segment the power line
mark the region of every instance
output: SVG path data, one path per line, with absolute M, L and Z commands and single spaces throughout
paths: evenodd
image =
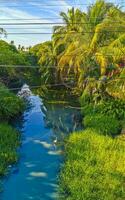
M 5 1 L 0 1 L 0 3 L 13 3 L 13 2 L 16 3 L 20 3 L 20 1 L 16 0 L 12 0 L 12 2 L 10 0 L 3 0 Z M 35 2 L 33 3 L 40 2 L 41 4 L 41 0 L 29 0 L 31 1 L 27 0 L 27 3 Z M 115 3 L 115 4 L 118 3 L 124 3 L 124 1 L 120 1 L 114 2 L 108 1 L 105 3 L 112 3 L 110 4 Z M 55 3 L 60 2 L 64 2 L 64 0 L 51 0 L 51 2 L 57 2 Z M 71 0 L 67 0 L 68 4 L 69 3 L 71 2 L 76 3 Z M 88 5 L 92 3 L 90 2 L 87 3 Z M 21 2 L 25 2 L 26 1 L 22 0 Z M 93 4 L 94 4 L 94 3 L 93 2 Z
M 30 5 L 32 4 L 28 5 L 23 4 L 25 5 L 6 5 L 7 7 L 15 7 L 13 8 L 17 7 L 21 8 L 19 7 L 23 7 L 27 8 L 28 7 L 29 8 L 35 6 L 49 7 L 68 7 L 79 6 L 83 6 L 94 5 L 92 4 L 77 4 L 67 5 L 63 5 L 59 4 L 61 5 L 55 4 L 39 4 L 41 3 L 37 4 L 36 4 L 34 1 L 35 5 L 34 4 Z M 1 5 L 4 7 L 5 5 Z
M 25 27 L 19 27 L 21 28 L 16 27 L 18 28 L 14 27 L 15 28 L 11 27 L 13 28 L 9 27 L 5 29 L 8 30 L 24 30 L 22 29 L 30 30 L 31 29 L 38 30 L 42 29 L 49 30 L 51 29 L 51 31 L 53 27 L 27 27 L 29 28 Z
M 54 27 L 7 27 L 6 30 L 26 30 L 24 29 L 28 30 L 32 30 L 30 29 L 37 30 L 42 30 L 40 29 L 45 30 L 53 30 Z M 111 27 L 113 28 L 108 31 L 110 31 L 114 30 L 114 28 L 120 29 L 121 27 L 122 26 L 120 26 L 115 27 Z M 124 26 L 125 29 L 125 24 Z M 56 32 L 55 31 L 55 33 L 56 33 Z M 80 31 L 80 33 L 81 33 L 81 32 Z M 123 28 L 123 27 L 122 27 L 122 28 Z
M 43 32 L 38 32 L 40 33 L 36 32 L 21 32 L 23 33 L 19 32 L 18 33 L 16 32 L 12 32 L 6 34 L 8 35 L 53 35 L 51 34 L 60 35 L 66 35 L 66 34 L 70 35 L 79 34 L 92 33 L 92 34 L 97 33 L 101 34 L 104 33 L 102 34 L 116 33 L 125 33 L 125 31 L 108 31 L 107 29 L 107 32 L 75 32 L 65 33 L 61 33 L 55 32 L 57 33 Z
M 59 17 L 61 18 L 57 17 L 48 17 L 44 18 L 45 17 L 41 18 L 33 18 L 27 19 L 29 18 L 25 19 L 27 18 L 17 18 L 19 19 L 11 18 L 5 18 L 7 19 L 3 18 L 5 19 L 1 18 L 0 19 L 1 20 L 5 21 L 12 20 L 18 21 L 25 20 L 23 21 L 28 20 L 26 21 L 34 20 L 32 21 L 38 20 L 42 20 L 55 19 L 59 19 L 59 20 L 63 18 Z
M 61 86 L 65 84 L 62 83 L 58 83 L 60 84 L 45 84 L 37 86 L 30 86 L 30 89 L 41 88 L 44 86 L 49 86 L 47 87 L 54 86 Z M 22 87 L 19 87 L 15 88 L 7 88 L 7 90 L 13 91 L 18 90 L 22 89 L 20 88 Z M 0 88 L 1 92 L 2 91 L 4 90 Z
M 45 86 L 47 87 L 48 85 L 48 87 L 57 86 L 65 86 L 68 84 L 66 83 L 59 83 L 55 84 L 44 84 L 36 86 L 37 85 L 33 86 L 30 86 L 30 89 L 41 88 Z M 117 77 L 119 78 L 115 78 L 107 79 L 107 81 L 111 81 L 109 82 L 120 80 L 125 80 L 125 77 Z M 7 88 L 7 90 L 14 91 L 19 90 L 23 87 L 15 87 L 17 88 L 14 87 L 12 88 Z M 96 82 L 94 81 L 102 82 L 102 80 L 94 79 L 96 80 L 88 80 L 91 82 Z M 90 78 L 99 78 L 95 76 L 93 77 L 87 77 Z M 0 88 L 1 92 L 2 91 L 4 90 Z
M 52 66 L 47 65 L 49 66 L 43 65 L 36 65 L 32 66 L 22 65 L 0 65 L 0 68 L 33 68 L 34 69 L 47 67 L 45 68 L 55 68 L 68 67 L 66 68 L 70 67 L 68 65 L 66 66 L 50 65 Z M 107 57 L 114 56 L 112 55 L 104 55 Z M 63 57 L 70 56 L 68 55 L 64 55 Z M 112 69 L 112 67 L 108 67 L 106 68 Z M 94 67 L 97 68 L 98 68 L 98 66 Z M 91 68 L 93 69 L 92 66 Z M 94 57 L 93 55 L 92 57 Z M 116 55 L 115 57 L 117 57 Z M 95 56 L 96 58 L 96 55 Z
M 35 24 L 41 27 L 30 27 L 31 24 L 29 24 L 28 28 L 27 26 L 25 27 L 17 27 L 19 26 L 15 27 L 17 26 L 13 27 L 7 27 L 5 28 L 4 26 L 4 29 L 18 29 L 16 30 L 21 29 L 28 29 L 26 30 L 31 29 L 52 29 L 56 26 L 51 25 L 53 26 L 46 26 L 48 25 L 42 26 L 38 25 L 40 24 Z M 111 31 L 111 28 L 114 30 L 114 28 L 118 28 L 116 29 L 123 27 L 125 27 L 125 24 L 124 26 L 120 25 L 122 26 L 118 25 L 120 26 L 116 25 L 118 26 L 112 26 L 110 29 Z M 113 24 L 119 23 L 118 24 L 122 22 L 111 22 L 110 25 Z M 86 24 L 95 24 L 93 23 L 83 23 Z M 66 26 L 62 26 L 58 25 L 61 27 L 65 27 Z M 58 24 L 60 24 L 59 22 Z
M 34 1 L 35 5 L 33 3 L 32 6 L 30 2 L 30 5 L 24 5 L 26 4 L 22 5 L 2 5 L 2 7 L 6 7 L 4 6 L 8 7 L 17 8 L 15 7 L 19 8 L 23 7 L 21 8 L 32 8 L 34 6 L 49 7 L 59 7 L 57 6 L 62 7 L 70 7 L 85 6 L 91 6 L 95 4 L 90 3 L 92 4 L 82 4 L 84 3 L 78 4 L 67 5 L 63 5 L 59 4 L 61 5 L 55 4 L 40 4 L 40 3 L 36 5 L 36 4 Z M 117 5 L 122 3 L 120 3 L 119 1 L 119 3 L 115 3 L 113 4 L 117 4 Z M 122 6 L 122 8 L 125 7 L 125 6 Z
M 20 3 L 25 2 L 26 3 L 25 1 L 23 0 L 21 2 L 17 0 L 12 0 L 12 2 L 8 0 L 3 0 L 5 1 L 0 1 L 0 3 L 15 3 L 13 4 L 18 3 Z M 27 3 L 36 3 L 41 3 L 41 0 L 38 1 L 38 0 L 33 1 L 33 0 L 28 1 L 28 0 L 27 1 Z M 64 2 L 64 0 L 51 0 L 51 2 Z M 66 1 L 70 3 L 71 1 L 72 0 L 68 0 Z
M 45 17 L 42 17 L 38 18 L 26 18 L 28 19 L 24 18 L 0 18 L 0 20 L 6 20 L 4 21 L 13 20 L 17 21 L 16 20 L 18 21 L 25 20 L 32 20 L 30 21 L 39 20 L 43 20 L 52 19 L 56 19 L 60 20 L 61 19 L 62 20 L 64 18 L 58 17 L 49 17 L 43 18 Z M 103 18 L 101 17 L 91 17 L 88 19 L 94 19 L 103 20 Z M 116 22 L 115 20 L 114 22 Z M 88 23 L 89 23 L 89 22 L 88 21 Z
M 67 25 L 67 23 L 65 22 L 29 22 L 31 23 L 27 22 L 22 22 L 20 23 L 0 23 L 0 26 L 9 26 L 7 25 L 11 26 L 12 24 L 12 26 L 17 25 Z M 82 22 L 84 23 L 80 22 L 74 22 L 70 24 L 74 25 L 78 25 L 91 24 L 95 24 L 95 22 Z M 115 23 L 121 23 L 121 21 L 111 21 L 110 24 Z M 98 21 L 96 22 L 100 22 L 102 21 Z

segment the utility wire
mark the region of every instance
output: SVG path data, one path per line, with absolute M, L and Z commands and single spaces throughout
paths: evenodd
M 37 69 L 41 68 L 39 69 L 43 68 L 43 71 L 46 67 L 46 69 L 51 68 L 57 68 L 55 69 L 60 68 L 67 68 L 67 69 L 72 66 L 27 66 L 23 65 L 25 66 L 21 65 L 18 66 L 14 65 L 16 66 L 12 65 L 14 66 L 4 65 L 0 65 L 0 68 L 18 68 L 16 69 L 22 68 L 27 69 L 25 68 L 29 69 L 28 68 L 36 69 L 39 68 Z M 92 67 L 93 66 L 87 66 L 87 67 L 89 70 L 98 69 L 100 68 L 98 66 Z M 123 65 L 123 68 L 119 66 L 119 68 L 117 69 L 123 70 L 125 68 Z M 113 67 L 106 67 L 106 69 L 112 69 L 113 71 Z M 1 75 L 0 78 L 2 78 Z M 74 67 L 73 65 L 72 67 Z
M 48 87 L 57 86 L 64 86 L 66 85 L 63 85 L 68 83 L 58 83 L 60 84 L 56 83 L 58 84 L 44 84 L 36 86 L 37 85 L 33 86 L 30 86 L 31 89 L 41 88 L 45 86 L 47 87 L 48 85 Z M 118 78 L 113 78 L 106 80 L 111 82 L 113 81 L 122 80 L 124 80 L 125 82 L 125 77 L 120 77 Z M 23 87 L 15 87 L 17 88 L 14 87 L 12 88 L 7 88 L 7 90 L 14 91 L 19 90 Z M 100 82 L 104 82 L 101 80 L 89 80 L 89 82 L 93 82 L 97 81 Z M 4 90 L 0 88 L 0 91 L 2 91 Z M 91 77 L 94 78 L 98 78 L 96 77 Z
M 50 30 L 51 28 L 51 30 L 56 26 L 40 26 L 41 24 L 40 25 L 38 24 L 40 27 L 33 27 L 27 26 L 29 27 L 25 26 L 27 27 L 6 27 L 6 29 L 13 29 L 11 30 L 16 29 L 18 30 L 19 28 L 19 30 L 24 29 L 28 29 L 26 30 L 31 29 L 39 29 L 37 30 L 41 29 L 45 29 Z M 125 28 L 125 24 L 124 23 L 124 27 L 119 25 L 118 27 L 118 25 L 114 27 L 113 25 L 110 29 L 110 30 L 114 30 L 114 28 L 118 28 L 116 29 L 120 28 L 118 29 L 122 28 L 120 27 Z M 116 23 L 115 23 L 116 24 L 119 23 L 117 24 L 121 23 L 122 22 L 118 22 Z M 59 23 L 59 26 L 62 27 L 64 26 L 60 26 L 60 24 Z M 110 23 L 111 24 L 113 24 L 115 24 L 114 23 Z M 90 24 L 92 24 L 91 22 Z M 10 25 L 11 25 L 11 24 L 10 23 Z M 30 25 L 30 24 L 29 23 L 29 25 Z M 37 25 L 37 24 L 36 23 L 36 25 Z
M 42 17 L 40 18 L 26 18 L 28 19 L 24 18 L 0 18 L 0 20 L 7 21 L 11 20 L 18 21 L 25 20 L 23 21 L 28 20 L 32 20 L 30 21 L 39 20 L 43 20 L 54 19 L 63 20 L 63 18 L 59 17 L 45 17 L 47 18 Z M 97 17 L 90 17 L 90 19 L 97 19 L 95 20 L 99 19 L 97 20 L 103 20 L 103 18 L 99 17 L 101 18 Z M 113 21 L 116 22 L 118 21 Z M 89 22 L 88 21 L 88 23 L 89 23 Z M 91 23 L 91 22 L 90 21 L 90 23 Z
M 34 2 L 30 2 L 30 4 L 28 5 L 24 4 L 24 5 L 2 5 L 4 8 L 4 6 L 11 7 L 29 7 L 27 8 L 35 6 L 50 7 L 67 7 L 82 6 L 91 6 L 95 4 L 93 3 L 89 3 L 91 4 L 87 3 L 78 3 L 69 5 L 65 4 L 62 5 L 61 3 L 60 5 L 56 2 L 58 4 L 45 4 L 41 3 L 43 4 L 39 3 L 36 4 L 35 0 Z M 114 3 L 116 2 L 112 2 L 112 4 L 118 4 L 116 5 L 121 4 L 122 2 L 118 2 Z M 123 2 L 122 3 L 123 4 L 124 3 L 125 3 L 125 2 Z M 12 4 L 12 2 L 10 3 Z
M 15 23 L 0 23 L 0 26 L 4 25 L 2 26 L 6 25 L 4 26 L 11 25 L 67 25 L 67 23 L 65 22 L 29 22 L 31 23 L 27 22 L 22 22 L 20 23 L 16 22 L 18 23 L 14 22 Z M 74 22 L 70 24 L 74 25 L 78 25 L 91 24 L 96 24 L 93 22 L 82 22 L 84 23 L 80 22 Z M 114 21 L 110 22 L 110 24 L 115 23 L 121 23 L 121 21 Z
M 47 87 L 54 86 L 62 86 L 63 84 L 64 83 L 60 83 L 58 84 L 45 84 L 37 86 L 30 86 L 30 89 L 41 88 L 44 86 L 49 86 Z M 18 87 L 14 88 L 7 88 L 7 90 L 14 91 L 19 90 L 23 87 Z M 0 88 L 0 91 L 2 91 L 4 90 Z
M 7 35 L 31 35 L 29 34 L 34 35 L 45 35 L 43 34 L 48 35 L 53 35 L 51 34 L 58 35 L 67 35 L 65 34 L 70 35 L 81 34 L 90 33 L 94 34 L 97 33 L 101 34 L 104 33 L 102 34 L 116 33 L 125 33 L 125 31 L 115 31 L 101 32 L 88 32 L 84 31 L 86 32 L 74 32 L 70 33 L 72 32 L 68 33 L 60 33 L 56 32 L 56 33 L 51 32 L 53 33 L 47 32 L 8 32 Z
M 12 2 L 16 3 L 20 3 L 20 1 L 16 0 L 11 0 L 13 1 L 7 0 L 3 0 L 5 1 L 0 1 L 0 3 L 14 3 Z M 41 4 L 41 0 L 27 0 L 27 3 L 31 3 L 34 2 L 34 3 L 38 2 L 39 3 L 40 2 Z M 120 3 L 120 4 L 125 2 L 123 0 L 122 2 L 120 1 L 115 2 L 107 1 L 105 2 L 113 4 L 111 3 L 113 3 L 117 4 L 115 3 Z M 51 0 L 51 2 L 57 2 L 55 3 L 60 2 L 64 2 L 64 0 Z M 75 3 L 74 4 L 76 3 L 71 0 L 66 0 L 66 2 L 70 3 L 71 2 Z M 91 4 L 91 2 L 88 2 L 87 5 Z M 22 0 L 21 2 L 25 2 L 26 1 Z M 94 4 L 94 3 L 93 2 L 93 4 Z
M 76 6 L 80 6 L 84 5 L 82 6 L 86 5 L 84 6 L 93 5 L 93 3 L 89 4 L 84 3 L 80 3 L 69 5 L 65 4 L 61 5 L 63 4 L 58 5 L 60 4 L 45 4 L 41 3 L 43 4 L 39 3 L 36 4 L 36 2 L 33 2 L 31 5 L 31 1 L 29 5 L 23 4 L 25 5 L 5 5 L 8 7 L 27 7 L 38 6 L 42 6 L 49 7 L 47 6 L 52 7 L 67 7 Z
M 23 29 L 29 30 L 33 29 L 34 30 L 41 30 L 39 29 L 45 30 L 43 29 L 48 30 L 52 30 L 53 27 L 27 27 L 29 28 L 25 27 L 19 27 L 21 28 L 17 27 L 18 28 L 14 27 L 15 28 L 11 27 L 13 28 L 9 27 L 5 29 L 8 30 L 25 30 Z

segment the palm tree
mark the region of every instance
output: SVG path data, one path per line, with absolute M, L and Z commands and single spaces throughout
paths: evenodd
M 58 81 L 57 78 L 58 80 L 57 73 L 57 58 L 58 52 L 56 46 L 55 46 L 53 41 L 49 41 L 42 43 L 37 54 L 37 55 L 39 58 L 38 64 L 39 63 L 41 67 L 40 66 L 40 70 L 42 73 L 42 77 L 46 84 L 47 82 L 49 83 L 53 83 L 53 79 L 55 83 L 56 82 Z
M 69 40 L 67 43 L 66 47 L 59 59 L 58 65 L 61 66 L 61 71 L 64 71 L 66 66 L 68 65 L 68 72 L 73 71 L 78 77 L 78 81 L 79 85 L 83 84 L 83 80 L 86 76 L 94 73 L 94 75 L 98 74 L 99 75 L 104 75 L 107 73 L 107 69 L 110 64 L 117 63 L 123 59 L 124 51 L 124 44 L 122 44 L 124 41 L 124 34 L 120 33 L 125 29 L 125 24 L 124 20 L 125 18 L 124 14 L 121 10 L 106 2 L 102 0 L 98 0 L 94 5 L 89 8 L 87 13 L 82 13 L 82 17 L 81 20 L 82 22 L 80 27 L 81 33 L 75 32 L 72 38 L 70 32 L 67 28 L 67 33 Z M 121 24 L 113 23 L 116 20 L 120 20 Z M 112 56 L 107 57 L 106 53 L 107 54 Z M 66 40 L 64 37 L 64 43 Z M 66 26 L 70 27 L 69 25 Z M 122 30 L 120 31 L 117 30 Z
M 1 28 L 0 29 L 0 34 L 6 36 L 7 36 L 7 33 L 5 29 Z
M 56 47 L 54 48 L 58 49 L 58 58 L 57 56 L 58 69 L 61 73 L 60 74 L 62 75 L 62 70 L 60 62 L 59 64 L 60 59 L 64 54 L 65 51 L 69 45 L 73 42 L 75 46 L 75 44 L 74 40 L 77 35 L 77 33 L 81 31 L 81 28 L 80 23 L 82 23 L 81 18 L 82 20 L 82 12 L 78 9 L 77 9 L 71 8 L 73 9 L 69 9 L 67 13 L 61 12 L 60 15 L 62 18 L 64 25 L 62 26 L 55 26 L 54 29 L 53 37 L 52 38 Z M 64 68 L 68 68 L 66 67 L 69 66 L 69 63 L 65 63 L 67 66 Z M 67 56 L 65 56 L 65 60 L 67 60 Z M 73 34 L 73 37 L 71 37 L 72 35 Z M 75 32 L 76 35 L 74 35 Z M 70 52 L 70 49 L 69 50 Z M 62 81 L 62 78 L 61 79 Z

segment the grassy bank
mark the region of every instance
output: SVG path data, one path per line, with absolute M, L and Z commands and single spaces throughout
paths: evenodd
M 0 176 L 2 176 L 6 174 L 7 172 L 7 167 L 11 164 L 15 163 L 17 161 L 18 157 L 16 150 L 19 145 L 20 141 L 19 133 L 13 128 L 9 125 L 9 121 L 16 116 L 20 114 L 23 110 L 25 106 L 23 101 L 14 94 L 7 89 L 4 85 L 0 84 Z
M 10 91 L 4 85 L 0 84 L 0 120 L 5 121 L 7 121 L 11 119 L 20 113 L 21 113 L 24 108 L 25 105 L 24 104 L 23 100 L 18 97 Z
M 67 140 L 65 144 L 65 162 L 62 168 L 60 175 L 60 199 L 73 200 L 124 200 L 125 198 L 125 143 L 122 139 L 123 136 L 118 136 L 121 131 L 123 120 L 125 120 L 125 115 L 124 111 L 125 103 L 120 100 L 112 98 L 106 101 L 104 99 L 97 104 L 84 102 L 83 100 L 81 101 L 83 118 L 84 130 L 77 132 L 72 133 Z
M 16 130 L 6 123 L 2 123 L 1 125 L 0 123 L 0 176 L 5 175 L 7 172 L 7 167 L 12 164 L 13 164 L 17 161 L 18 157 L 16 150 L 19 145 L 20 137 L 19 133 Z
M 86 129 L 85 131 L 77 132 L 72 134 L 69 138 L 65 147 L 66 149 L 66 160 L 61 172 L 60 177 L 60 191 L 61 195 L 60 199 L 75 200 L 118 200 L 125 199 L 125 187 L 124 183 L 125 179 L 125 143 L 121 140 L 117 138 L 113 140 L 111 137 L 98 134 L 95 129 Z

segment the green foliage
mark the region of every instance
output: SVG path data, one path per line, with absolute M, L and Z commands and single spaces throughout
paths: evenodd
M 22 65 L 27 64 L 27 62 L 24 56 L 23 57 L 23 53 L 18 52 L 18 51 L 14 45 L 9 44 L 6 42 L 2 40 L 0 40 L 0 64 L 5 65 L 5 64 L 10 65 Z
M 53 35 L 51 41 L 44 42 L 43 44 L 39 44 L 32 48 L 31 51 L 37 58 L 42 66 L 56 65 L 55 74 L 59 71 L 61 76 L 70 81 L 69 76 L 72 75 L 76 83 L 74 85 L 83 90 L 84 80 L 89 77 L 100 77 L 101 75 L 112 76 L 119 70 L 121 65 L 125 66 L 124 60 L 125 48 L 125 42 L 124 44 L 125 35 L 124 31 L 125 27 L 124 18 L 125 20 L 125 13 L 121 9 L 114 5 L 103 0 L 98 0 L 91 6 L 89 6 L 86 12 L 82 12 L 81 10 L 72 8 L 66 12 L 61 12 L 60 15 L 65 24 L 66 25 L 58 26 L 54 27 L 53 31 Z M 50 76 L 52 72 L 47 67 L 44 71 L 40 70 L 42 75 L 47 73 L 48 76 Z M 114 21 L 120 22 L 114 24 Z M 55 77 L 53 74 L 53 80 Z
M 104 94 L 102 91 L 98 91 L 98 89 L 94 89 L 97 91 L 93 93 L 92 93 L 90 89 L 88 91 L 87 88 L 86 88 L 83 93 L 81 97 L 80 96 L 80 101 L 82 108 L 82 113 L 83 115 L 95 113 L 99 113 L 105 115 L 109 115 L 113 117 L 113 118 L 117 118 L 119 120 L 124 120 L 125 116 L 125 104 L 124 100 L 116 98 L 114 98 L 110 96 L 104 91 Z
M 98 132 L 105 135 L 113 135 L 113 136 L 119 133 L 120 131 L 120 122 L 111 115 L 95 114 L 92 114 L 85 116 L 83 120 L 83 125 L 84 123 L 85 128 L 92 128 L 96 130 L 96 132 Z
M 7 173 L 7 169 L 8 165 L 10 165 L 16 162 L 18 158 L 16 150 L 20 143 L 19 144 L 20 137 L 19 133 L 9 125 L 5 123 L 4 124 L 0 124 L 0 176 L 5 175 L 6 171 Z
M 125 200 L 125 188 L 124 186 L 125 168 L 124 162 L 125 158 L 125 143 L 121 140 L 117 138 L 113 139 L 107 136 L 99 135 L 95 131 L 91 129 L 87 129 L 87 130 L 71 134 L 68 140 L 65 145 L 66 155 L 66 160 L 61 172 L 60 177 L 60 198 L 58 199 L 65 200 L 63 199 L 70 200 L 103 200 Z
M 7 89 L 5 86 L 1 85 L 0 86 L 0 120 L 8 120 L 22 112 L 22 109 L 23 111 L 25 105 L 22 99 L 21 99 Z
M 24 66 L 36 65 L 36 61 L 34 57 L 30 52 L 26 52 L 17 50 L 16 46 L 13 45 L 15 44 L 9 44 L 6 42 L 2 40 L 0 40 L 0 65 L 6 65 L 4 68 L 4 66 L 0 68 L 0 81 L 1 81 L 6 84 L 6 85 L 11 84 L 14 82 L 20 82 L 24 80 L 29 79 L 29 76 L 31 81 L 31 74 L 34 76 L 36 76 L 36 71 L 34 66 L 34 69 L 30 69 L 26 67 L 26 69 Z M 22 68 L 16 66 L 23 66 Z M 17 67 L 13 67 L 13 65 L 15 66 Z M 38 73 L 37 74 L 38 76 Z
M 106 101 L 99 105 L 100 111 L 100 113 L 106 115 L 104 114 L 111 115 L 113 115 L 111 116 L 120 120 L 124 120 L 125 116 L 125 102 L 123 100 L 117 99 L 111 99 L 107 101 Z

